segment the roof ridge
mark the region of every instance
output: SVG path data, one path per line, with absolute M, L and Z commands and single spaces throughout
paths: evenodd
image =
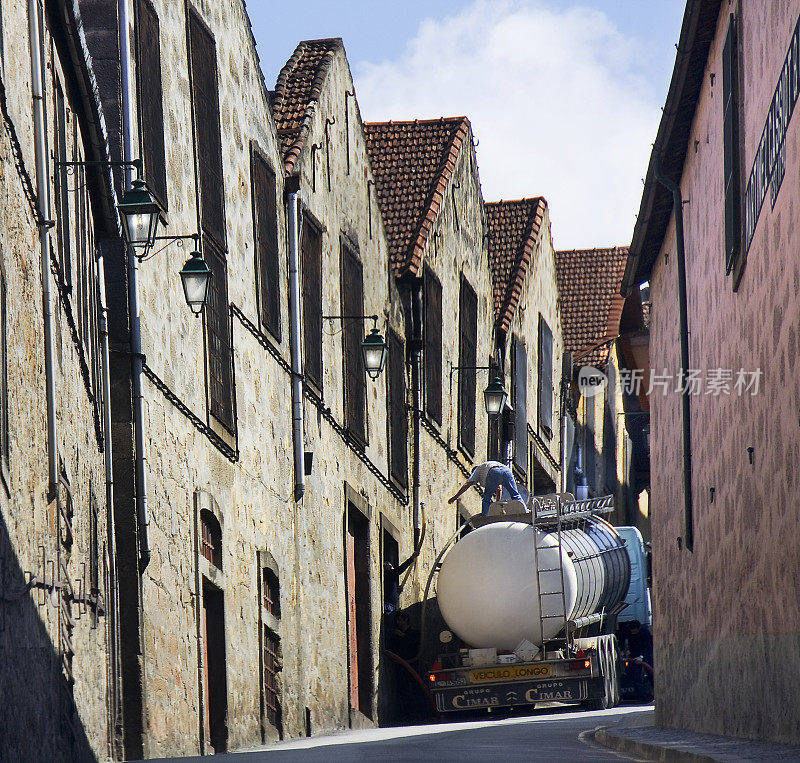
M 469 119 L 464 115 L 448 117 L 442 116 L 434 118 L 422 119 L 395 120 L 391 119 L 389 120 L 367 121 L 363 122 L 364 125 L 372 127 L 384 125 L 414 125 L 421 124 L 425 125 L 449 122 L 456 123 L 460 123 Z

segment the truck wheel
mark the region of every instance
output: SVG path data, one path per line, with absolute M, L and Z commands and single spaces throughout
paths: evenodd
M 604 679 L 604 693 L 603 697 L 586 700 L 581 706 L 587 710 L 603 710 L 612 707 L 613 697 L 612 673 L 615 668 L 612 664 L 609 658 L 608 640 L 602 636 L 598 641 L 597 654 L 600 665 L 601 673 Z

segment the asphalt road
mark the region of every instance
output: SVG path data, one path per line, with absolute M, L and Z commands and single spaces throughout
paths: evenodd
M 635 760 L 598 745 L 588 738 L 596 727 L 613 725 L 631 720 L 631 715 L 650 710 L 652 706 L 639 706 L 592 712 L 576 712 L 562 707 L 536 711 L 532 716 L 444 723 L 432 725 L 350 731 L 335 735 L 294 740 L 253 751 L 214 756 L 215 762 L 241 763 L 301 761 L 305 763 L 345 761 L 455 761 L 459 763 L 495 761 L 531 761 L 554 762 Z M 176 760 L 208 760 L 200 758 L 184 758 Z

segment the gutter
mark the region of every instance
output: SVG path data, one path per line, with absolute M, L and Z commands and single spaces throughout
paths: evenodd
M 294 500 L 299 502 L 305 493 L 304 424 L 303 397 L 302 383 L 303 379 L 301 347 L 301 312 L 299 268 L 299 231 L 301 219 L 299 178 L 295 177 L 287 178 L 287 189 L 289 261 L 289 299 L 291 374 L 292 426 L 294 473 L 295 475 Z
M 678 185 L 662 173 L 659 155 L 654 154 L 653 158 L 655 178 L 672 194 L 675 226 L 678 284 L 680 343 L 681 355 L 681 373 L 684 377 L 689 368 L 688 321 L 684 235 L 681 191 Z M 688 385 L 684 384 L 682 395 L 683 474 L 684 502 L 684 544 L 689 551 L 693 551 L 693 516 L 690 401 Z
M 136 507 L 140 570 L 142 575 L 150 560 L 149 523 L 147 504 L 147 488 L 144 449 L 144 407 L 142 387 L 143 361 L 141 338 L 141 324 L 138 285 L 139 263 L 131 247 L 127 247 L 128 263 L 128 307 L 130 326 L 132 385 L 132 398 L 134 425 Z M 126 163 L 134 160 L 133 108 L 131 89 L 131 56 L 128 6 L 126 0 L 118 0 L 118 8 L 122 105 L 123 147 L 123 158 Z M 130 189 L 133 179 L 133 168 L 129 165 L 124 170 L 125 190 Z
M 50 259 L 50 230 L 53 225 L 50 216 L 49 164 L 46 139 L 44 94 L 45 90 L 43 57 L 44 53 L 41 31 L 43 12 L 38 0 L 28 0 L 29 38 L 31 69 L 32 103 L 34 126 L 34 142 L 38 204 L 40 216 L 39 229 L 44 330 L 48 471 L 48 502 L 54 500 L 58 493 L 58 463 L 56 439 L 56 417 L 54 363 L 54 320 L 52 302 Z

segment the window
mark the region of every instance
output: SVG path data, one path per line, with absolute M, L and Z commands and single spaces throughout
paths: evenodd
M 0 467 L 4 476 L 8 472 L 10 448 L 8 390 L 7 357 L 7 335 L 8 331 L 7 320 L 6 283 L 2 270 L 0 270 Z
M 160 29 L 158 16 L 150 0 L 137 0 L 137 100 L 138 106 L 142 157 L 144 165 L 144 177 L 150 190 L 165 209 L 167 208 L 167 190 L 160 47 Z
M 263 677 L 264 712 L 265 720 L 281 734 L 281 715 L 282 717 L 278 680 L 278 674 L 280 670 L 280 638 L 272 631 L 264 625 L 263 630 L 263 666 L 264 670 Z
M 424 287 L 424 302 L 425 308 L 423 332 L 424 348 L 424 360 L 425 410 L 428 416 L 441 425 L 442 420 L 442 288 L 440 282 L 426 265 L 423 270 Z
M 596 473 L 596 455 L 595 432 L 595 397 L 584 397 L 585 405 L 584 450 L 585 454 L 585 474 L 590 491 L 594 491 L 597 486 Z
M 389 392 L 390 465 L 391 477 L 403 487 L 407 487 L 407 458 L 408 424 L 406 405 L 405 352 L 403 342 L 394 330 L 390 330 L 388 336 L 389 372 L 388 376 Z
M 476 375 L 477 310 L 477 296 L 468 281 L 462 276 L 460 289 L 459 312 L 459 365 L 461 369 L 458 373 L 459 379 L 458 390 L 459 410 L 459 432 L 458 439 L 459 445 L 471 455 L 475 452 Z
M 56 79 L 55 86 L 55 133 L 54 137 L 56 163 L 54 180 L 57 242 L 58 248 L 58 260 L 61 272 L 62 282 L 61 286 L 71 289 L 72 281 L 72 274 L 68 182 L 68 168 L 64 165 L 69 159 L 67 149 L 68 144 L 67 127 L 67 113 L 66 104 L 60 82 Z
M 528 434 L 527 429 L 527 353 L 524 343 L 517 337 L 512 337 L 512 374 L 513 378 L 512 395 L 512 406 L 514 410 L 515 423 L 514 438 L 514 453 L 513 464 L 523 476 L 527 473 Z
M 361 347 L 364 334 L 364 324 L 363 320 L 346 318 L 343 322 L 343 358 L 346 429 L 362 444 L 366 444 L 366 401 L 365 372 Z M 346 316 L 359 316 L 363 314 L 363 268 L 350 246 L 342 240 L 341 249 L 341 315 Z
M 552 437 L 553 389 L 552 366 L 552 349 L 553 341 L 552 332 L 544 319 L 540 314 L 539 319 L 538 393 L 539 403 L 538 417 L 540 430 L 548 438 Z
M 303 329 L 304 371 L 306 379 L 314 385 L 321 394 L 323 390 L 323 345 L 322 322 L 322 236 L 320 230 L 304 216 L 301 247 L 302 253 Z
M 204 235 L 204 255 L 212 273 L 205 312 L 206 348 L 208 360 L 208 384 L 210 413 L 232 433 L 234 428 L 232 376 L 232 360 L 227 288 L 227 270 L 226 261 L 221 252 L 208 236 Z
M 262 604 L 265 610 L 277 619 L 281 617 L 280 608 L 279 582 L 277 574 L 270 567 L 264 567 L 262 570 Z
M 280 269 L 279 264 L 277 207 L 275 174 L 262 155 L 253 147 L 251 151 L 251 172 L 253 213 L 255 237 L 255 251 L 261 321 L 272 336 L 280 342 L 281 336 L 280 313 Z
M 216 243 L 224 249 L 226 240 L 225 222 L 224 190 L 220 128 L 219 101 L 216 54 L 214 39 L 207 27 L 195 10 L 191 9 L 189 15 L 189 30 L 193 113 L 196 133 L 196 148 L 200 190 L 201 224 L 204 232 L 212 236 Z
M 731 14 L 722 54 L 723 106 L 723 144 L 725 255 L 726 274 L 730 274 L 734 268 L 740 251 L 741 227 L 741 189 L 739 145 L 739 88 L 737 27 L 735 16 Z
M 220 524 L 212 512 L 204 508 L 200 513 L 201 531 L 201 555 L 209 561 L 214 566 L 221 570 L 223 565 L 222 560 L 222 533 Z

